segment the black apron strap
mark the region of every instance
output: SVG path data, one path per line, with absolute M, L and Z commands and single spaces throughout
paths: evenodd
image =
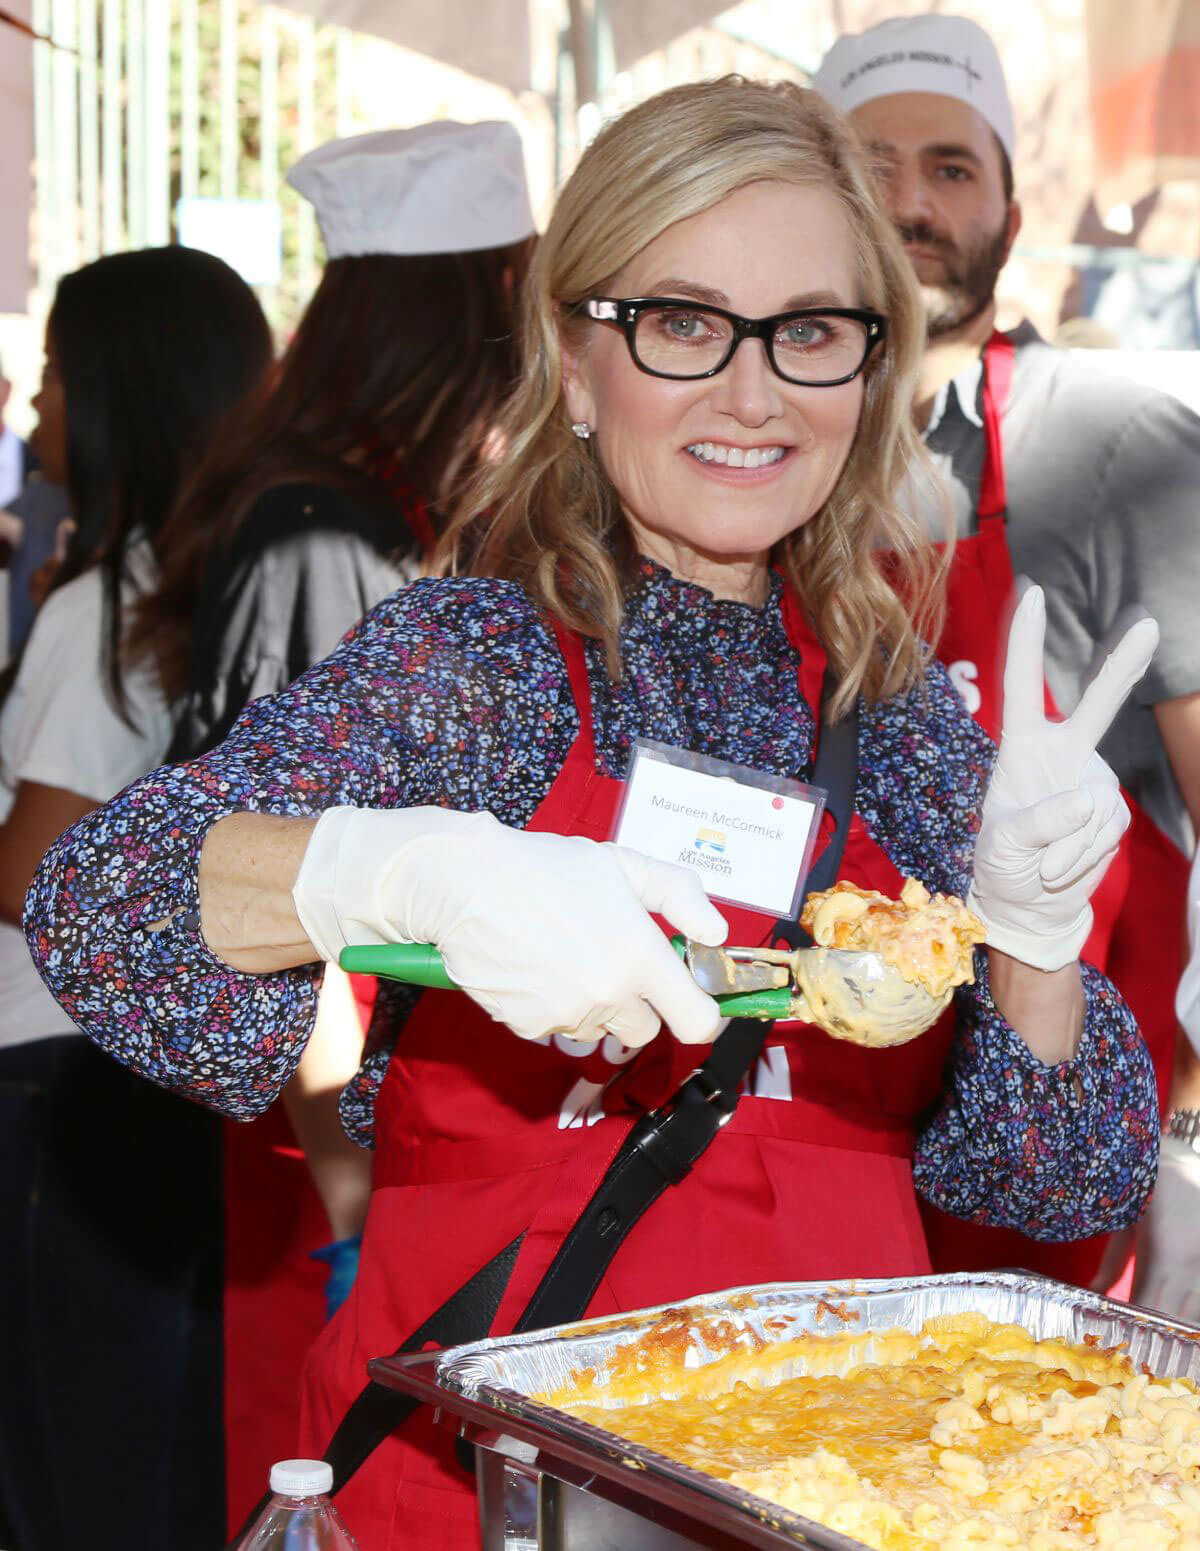
M 430 1344 L 443 1347 L 461 1344 L 485 1335 L 495 1316 L 512 1273 L 523 1237 L 522 1233 L 460 1287 L 399 1347 L 394 1355 L 421 1351 Z M 369 1380 L 340 1421 L 323 1457 L 333 1468 L 332 1494 L 340 1490 L 380 1443 L 417 1410 L 421 1402 Z M 272 1497 L 268 1490 L 254 1507 L 224 1551 L 236 1551 Z
M 818 893 L 832 887 L 836 881 L 856 805 L 858 746 L 857 705 L 853 706 L 847 716 L 836 722 L 829 721 L 825 713 L 834 686 L 827 671 L 823 691 L 823 709 L 817 756 L 813 773 L 813 784 L 827 792 L 827 811 L 832 815 L 835 827 L 825 848 L 816 859 L 809 873 L 805 894 Z M 796 919 L 777 922 L 773 942 L 784 942 L 793 948 L 812 947 L 812 939 Z
M 579 1320 L 624 1239 L 638 1220 L 670 1185 L 681 1182 L 735 1111 L 742 1083 L 751 1071 L 773 1024 L 767 1020 L 733 1019 L 717 1039 L 707 1059 L 664 1106 L 635 1122 L 598 1188 L 566 1237 L 514 1329 L 517 1334 Z M 484 1337 L 492 1324 L 516 1262 L 523 1235 L 501 1251 L 433 1313 L 393 1354 L 417 1352 L 432 1343 L 444 1348 Z M 855 807 L 858 727 L 856 710 L 836 724 L 823 719 L 812 783 L 825 789 L 836 827 L 810 873 L 805 893 L 828 889 L 836 879 Z M 338 1425 L 324 1456 L 334 1469 L 333 1493 L 337 1493 L 378 1445 L 417 1409 L 419 1402 L 369 1380 Z M 811 940 L 796 921 L 777 921 L 771 941 L 809 947 Z M 239 1533 L 239 1540 L 270 1498 L 267 1493 Z M 827 673 L 823 706 L 833 688 Z
M 419 1352 L 431 1344 L 441 1347 L 461 1344 L 485 1335 L 495 1316 L 512 1273 L 524 1237 L 522 1233 L 453 1293 L 397 1350 L 397 1354 Z M 333 1492 L 339 1490 L 381 1441 L 417 1408 L 420 1402 L 371 1382 L 364 1387 L 339 1425 L 323 1456 L 334 1470 Z

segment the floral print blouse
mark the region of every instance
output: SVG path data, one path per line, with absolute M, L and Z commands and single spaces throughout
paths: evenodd
M 377 807 L 437 804 L 466 811 L 486 809 L 511 826 L 526 824 L 558 775 L 579 725 L 564 662 L 549 624 L 517 583 L 488 579 L 418 581 L 380 604 L 334 653 L 278 695 L 249 704 L 226 741 L 199 760 L 150 773 L 69 830 L 46 856 L 28 895 L 25 925 L 34 960 L 63 1008 L 99 1044 L 146 1077 L 240 1118 L 266 1109 L 295 1068 L 313 1023 L 321 968 L 312 966 L 262 977 L 239 974 L 209 952 L 198 930 L 197 862 L 207 828 L 234 810 L 309 816 L 335 804 Z M 998 1014 L 989 994 L 986 952 L 978 952 L 976 984 L 958 990 L 958 1024 L 942 1106 L 918 1137 L 913 1170 L 918 1191 L 948 1213 L 1057 1241 L 1124 1227 L 1136 1218 L 1153 1187 L 1159 1119 L 1152 1066 L 1133 1017 L 1109 981 L 1085 965 L 1086 1022 L 1077 1058 L 1054 1068 L 1040 1062 Z M 720 599 L 645 560 L 621 626 L 625 677 L 613 686 L 597 643 L 585 642 L 599 770 L 620 777 L 639 735 L 789 778 L 810 776 L 815 720 L 796 688 L 797 655 L 784 630 L 779 582 L 762 608 Z M 945 671 L 935 664 L 913 693 L 860 709 L 857 809 L 870 834 L 898 869 L 937 890 L 965 895 L 993 745 L 963 707 Z M 419 992 L 383 981 L 362 1066 L 342 1097 L 343 1122 L 357 1141 L 371 1145 L 374 1103 L 394 1042 Z

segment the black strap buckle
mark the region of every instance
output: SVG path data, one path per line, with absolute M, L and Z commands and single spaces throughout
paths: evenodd
M 629 1136 L 628 1145 L 643 1153 L 668 1183 L 677 1185 L 686 1177 L 699 1153 L 703 1151 L 708 1139 L 731 1119 L 738 1103 L 739 1091 L 727 1092 L 704 1068 L 697 1068 L 664 1105 L 644 1115 L 635 1125 Z M 707 1122 L 701 1129 L 708 1134 L 697 1138 L 694 1120 L 696 1108 L 701 1105 L 710 1106 L 716 1124 L 709 1131 Z M 680 1110 L 690 1110 L 694 1121 L 689 1126 Z
M 723 1128 L 732 1118 L 738 1105 L 740 1094 L 737 1088 L 731 1093 L 720 1085 L 704 1067 L 697 1067 L 691 1074 L 674 1097 L 672 1108 L 683 1102 L 690 1102 L 696 1097 L 713 1107 L 718 1117 L 717 1121 L 718 1129 Z

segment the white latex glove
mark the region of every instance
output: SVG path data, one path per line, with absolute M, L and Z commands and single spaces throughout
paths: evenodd
M 1073 714 L 1063 723 L 1048 722 L 1044 713 L 1044 595 L 1039 587 L 1029 587 L 1016 610 L 1010 630 L 1004 676 L 1004 717 L 1001 741 L 983 808 L 968 903 L 986 925 L 988 945 L 1042 970 L 1056 970 L 1076 960 L 1092 926 L 1091 899 L 1130 820 L 1116 778 L 1095 750 L 1131 689 L 1143 676 L 1158 643 L 1158 627 L 1152 619 L 1141 619 L 1126 632 L 1085 691 Z
M 657 912 L 684 935 L 712 946 L 724 942 L 728 926 L 690 871 L 611 844 L 512 829 L 485 813 L 469 815 L 434 807 L 382 811 L 339 807 L 321 815 L 305 853 L 292 895 L 300 921 L 321 958 L 334 962 L 343 946 L 392 942 L 433 942 L 442 953 L 449 975 L 491 1015 L 523 1038 L 535 1039 L 556 1033 L 589 1042 L 610 1031 L 629 1048 L 647 1044 L 664 1021 L 681 1042 L 704 1043 L 715 1037 L 721 1017 L 715 1000 L 702 993 L 648 912 Z
M 1138 1226 L 1136 1273 L 1132 1300 L 1189 1323 L 1200 1325 L 1200 1157 L 1181 1138 L 1162 1138 L 1157 1182 L 1153 1197 Z

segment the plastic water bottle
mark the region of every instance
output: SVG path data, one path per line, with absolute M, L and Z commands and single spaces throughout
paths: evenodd
M 331 1465 L 321 1460 L 293 1459 L 276 1463 L 271 1467 L 269 1484 L 273 1496 L 241 1544 L 239 1551 L 358 1551 L 357 1544 L 348 1531 L 328 1494 L 332 1487 L 333 1475 Z

